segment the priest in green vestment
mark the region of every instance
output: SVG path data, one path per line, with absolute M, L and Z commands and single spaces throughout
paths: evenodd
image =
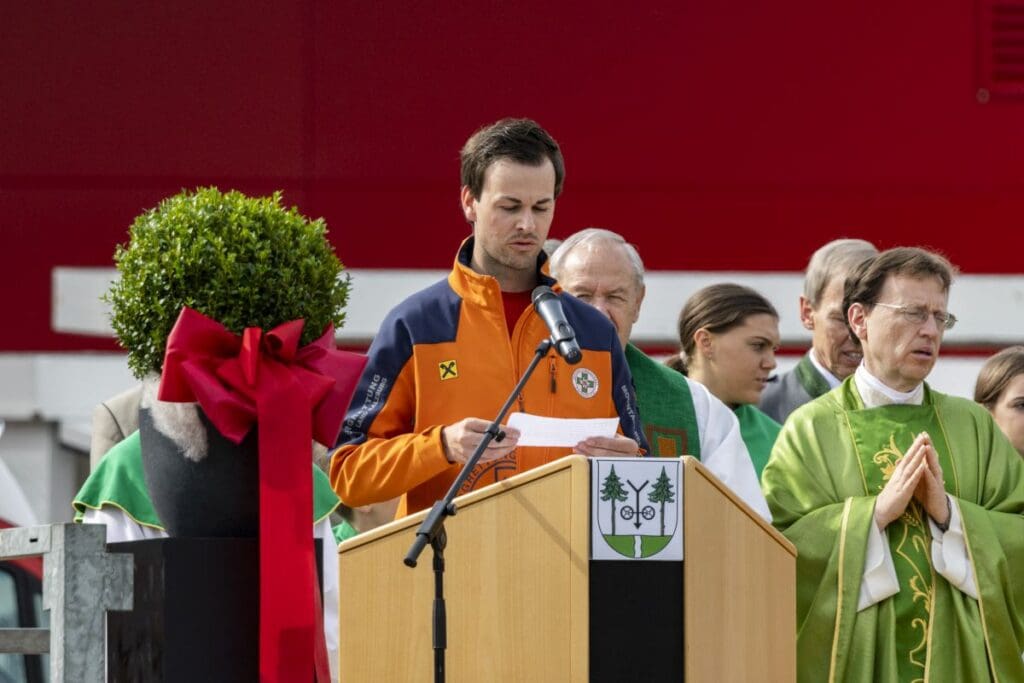
M 766 520 L 771 518 L 741 431 L 741 424 L 728 408 L 704 386 L 650 358 L 629 342 L 631 331 L 638 318 L 645 293 L 643 264 L 637 251 L 618 233 L 589 227 L 565 239 L 551 257 L 551 273 L 567 292 L 592 305 L 608 317 L 615 327 L 634 381 L 640 418 L 653 455 L 667 457 L 692 455 Z
M 943 335 L 956 321 L 946 307 L 954 269 L 944 258 L 918 248 L 901 248 L 885 251 L 861 265 L 847 283 L 843 304 L 852 333 L 863 344 L 864 362 L 840 387 L 794 411 L 783 428 L 764 473 L 763 484 L 776 526 L 797 546 L 797 643 L 799 680 L 869 683 L 963 681 L 1024 681 L 1024 580 L 1024 463 L 984 409 L 969 400 L 940 394 L 924 383 L 937 358 Z
M 782 424 L 796 408 L 832 390 L 855 371 L 862 358 L 861 348 L 849 333 L 845 313 L 842 308 L 845 278 L 859 264 L 878 253 L 874 245 L 864 240 L 843 238 L 831 241 L 815 251 L 808 264 L 805 274 L 803 292 L 799 298 L 799 313 L 802 326 L 810 332 L 812 337 L 811 348 L 791 370 L 778 376 L 775 381 L 767 385 L 760 399 L 759 409 Z

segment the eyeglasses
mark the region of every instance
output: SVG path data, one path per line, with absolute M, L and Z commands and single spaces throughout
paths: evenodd
M 873 305 L 889 308 L 896 311 L 911 323 L 919 325 L 926 323 L 930 316 L 934 316 L 938 326 L 943 329 L 948 330 L 953 328 L 957 322 L 957 317 L 947 312 L 933 311 L 923 307 L 912 307 L 878 302 Z

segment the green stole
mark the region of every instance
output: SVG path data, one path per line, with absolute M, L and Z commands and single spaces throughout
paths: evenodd
M 700 438 L 692 396 L 686 377 L 677 371 L 653 360 L 631 344 L 627 344 L 624 350 L 636 390 L 639 413 L 652 454 L 656 456 L 677 457 L 685 454 L 700 459 Z
M 144 478 L 139 431 L 136 431 L 110 449 L 90 475 L 72 502 L 75 511 L 74 522 L 81 522 L 87 509 L 100 509 L 105 506 L 117 507 L 138 524 L 162 531 L 164 528 L 153 507 Z M 328 478 L 318 467 L 312 466 L 313 486 L 313 524 L 317 523 L 328 517 L 340 503 L 330 486 Z
M 733 409 L 738 419 L 742 439 L 746 446 L 759 481 L 770 456 L 772 448 L 781 429 L 781 425 L 752 404 L 742 404 Z
M 798 381 L 812 399 L 828 393 L 831 389 L 827 380 L 820 373 L 811 360 L 810 355 L 814 351 L 811 350 L 801 358 L 794 369 L 796 373 Z
M 913 499 L 902 516 L 888 526 L 885 532 L 895 567 L 900 591 L 893 597 L 895 612 L 895 633 L 899 681 L 911 682 L 924 680 L 929 643 L 929 624 L 935 577 L 930 558 L 931 537 L 926 514 L 919 503 Z M 888 481 L 896 464 L 904 455 L 920 432 L 925 431 L 930 435 L 947 483 L 956 492 L 956 471 L 945 436 L 945 431 L 930 397 L 921 405 L 891 405 L 865 409 L 851 382 L 842 385 L 843 401 L 860 407 L 845 413 L 858 457 L 866 495 L 877 496 Z

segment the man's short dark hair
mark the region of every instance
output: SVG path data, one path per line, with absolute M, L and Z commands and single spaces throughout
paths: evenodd
M 956 267 L 940 254 L 916 247 L 898 247 L 883 251 L 876 256 L 861 263 L 846 279 L 843 302 L 843 310 L 847 312 L 852 304 L 859 303 L 869 309 L 878 303 L 884 284 L 890 275 L 899 275 L 914 278 L 935 277 L 941 282 L 943 292 L 948 293 L 953 280 L 957 273 Z M 851 335 L 856 339 L 851 327 Z
M 468 187 L 473 197 L 479 199 L 482 192 L 486 172 L 492 163 L 502 158 L 528 165 L 539 166 L 548 158 L 554 167 L 555 175 L 554 197 L 558 197 L 562 190 L 565 175 L 564 162 L 558 143 L 534 120 L 521 118 L 506 118 L 479 129 L 467 141 L 460 152 L 462 185 Z

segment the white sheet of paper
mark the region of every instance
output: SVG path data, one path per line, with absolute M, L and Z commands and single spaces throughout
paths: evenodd
M 543 417 L 519 412 L 510 414 L 507 425 L 519 429 L 520 437 L 517 443 L 521 446 L 570 447 L 591 436 L 611 437 L 615 435 L 619 420 L 614 418 L 575 419 Z

